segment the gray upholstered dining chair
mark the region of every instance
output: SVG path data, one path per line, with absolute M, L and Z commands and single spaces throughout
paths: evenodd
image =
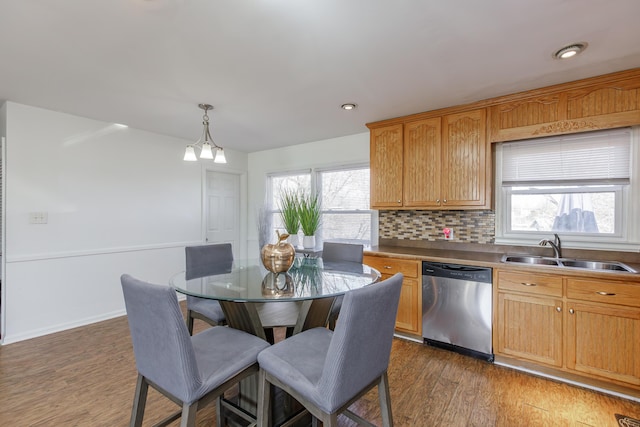
M 296 399 L 315 417 L 314 422 L 321 420 L 324 426 L 333 427 L 337 426 L 337 415 L 343 413 L 360 424 L 373 425 L 347 409 L 353 403 L 377 384 L 378 388 L 383 426 L 393 426 L 387 372 L 403 275 L 399 273 L 386 280 L 358 289 L 347 292 L 344 297 L 341 319 L 334 332 L 326 328 L 315 328 L 299 333 L 264 350 L 258 356 L 260 375 L 258 410 L 258 427 L 268 426 L 270 414 L 271 384 L 280 388 Z
M 232 245 L 229 243 L 217 244 L 191 246 L 186 246 L 185 251 L 186 266 L 185 277 L 188 280 L 212 274 L 230 272 L 233 261 Z M 187 296 L 187 326 L 190 334 L 193 333 L 194 320 L 197 319 L 203 320 L 213 326 L 226 324 L 224 313 L 220 305 L 217 301 L 191 296 Z
M 323 262 L 352 262 L 362 264 L 363 260 L 363 252 L 364 246 L 361 244 L 356 244 L 332 242 L 324 242 L 322 256 Z M 338 296 L 335 300 L 330 313 L 328 325 L 331 330 L 335 329 L 335 324 L 342 306 L 342 296 Z
M 269 346 L 267 342 L 257 337 L 235 329 L 224 327 L 214 327 L 190 337 L 182 316 L 175 291 L 170 287 L 151 284 L 134 278 L 129 275 L 122 275 L 121 280 L 138 374 L 130 426 L 142 426 L 147 394 L 150 385 L 174 402 L 182 406 L 182 410 L 170 416 L 157 425 L 166 425 L 181 416 L 181 426 L 195 426 L 196 413 L 199 405 L 215 399 L 217 403 L 217 425 L 222 426 L 223 407 L 233 409 L 231 403 L 221 398 L 223 392 L 242 379 L 258 372 L 256 360 L 258 353 Z M 250 422 L 256 421 L 240 410 L 232 410 Z

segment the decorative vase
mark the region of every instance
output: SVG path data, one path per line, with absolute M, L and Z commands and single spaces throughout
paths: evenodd
M 277 231 L 278 239 L 278 244 L 265 244 L 261 250 L 261 260 L 266 269 L 274 273 L 279 273 L 288 271 L 292 264 L 295 258 L 295 250 L 293 246 L 285 241 L 289 235 L 285 233 L 281 234 Z
M 266 297 L 276 298 L 293 296 L 294 292 L 294 284 L 293 277 L 287 273 L 276 273 L 268 272 L 262 282 L 262 295 Z
M 311 249 L 315 248 L 316 244 L 315 236 L 306 236 L 306 234 L 303 238 L 303 248 L 306 249 Z
M 298 234 L 289 234 L 287 241 L 290 244 L 295 248 L 295 247 L 299 246 L 299 238 Z

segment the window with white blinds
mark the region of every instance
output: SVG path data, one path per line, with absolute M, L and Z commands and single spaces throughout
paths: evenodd
M 577 183 L 584 184 L 589 182 L 606 183 L 628 183 L 630 176 L 630 158 L 631 128 L 618 129 L 534 140 L 528 140 L 503 144 L 502 185 L 525 184 L 564 184 Z
M 575 247 L 594 248 L 607 248 L 616 247 L 626 250 L 630 244 L 637 245 L 640 235 L 640 229 L 630 220 L 640 204 L 639 192 L 640 182 L 634 172 L 640 164 L 639 127 L 632 127 L 496 144 L 496 242 L 508 244 L 529 242 L 533 243 L 557 233 Z

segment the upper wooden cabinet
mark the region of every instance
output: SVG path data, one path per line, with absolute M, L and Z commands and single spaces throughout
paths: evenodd
M 441 194 L 441 206 L 453 209 L 476 208 L 489 208 L 488 202 L 490 191 L 487 180 L 491 173 L 490 164 L 487 160 L 491 157 L 487 153 L 488 149 L 486 135 L 486 109 L 480 109 L 451 115 L 444 116 L 443 121 L 442 177 Z
M 403 125 L 399 124 L 371 130 L 370 139 L 370 184 L 371 188 L 370 195 L 372 208 L 397 207 L 402 207 L 403 169 Z
M 490 168 L 486 136 L 486 109 L 480 109 L 439 117 L 435 117 L 371 130 L 371 208 L 475 209 L 488 207 L 489 191 L 487 180 Z
M 555 87 L 555 91 L 547 89 L 531 91 L 529 96 L 520 96 L 512 101 L 505 99 L 490 107 L 491 122 L 490 129 L 490 142 L 515 140 L 635 125 L 640 123 L 640 77 L 624 78 L 629 73 L 623 73 L 610 76 L 582 81 Z
M 442 150 L 441 117 L 436 117 L 415 122 L 405 123 L 404 128 L 404 167 L 403 180 L 404 186 L 402 194 L 404 207 L 439 207 L 442 166 Z

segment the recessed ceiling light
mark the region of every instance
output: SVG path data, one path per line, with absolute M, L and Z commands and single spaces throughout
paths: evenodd
M 352 110 L 357 108 L 357 104 L 353 103 L 346 103 L 341 105 L 341 108 L 345 110 Z
M 575 43 L 564 47 L 555 52 L 552 56 L 556 59 L 567 59 L 575 56 L 585 50 L 587 46 L 587 42 L 582 42 L 580 43 Z

